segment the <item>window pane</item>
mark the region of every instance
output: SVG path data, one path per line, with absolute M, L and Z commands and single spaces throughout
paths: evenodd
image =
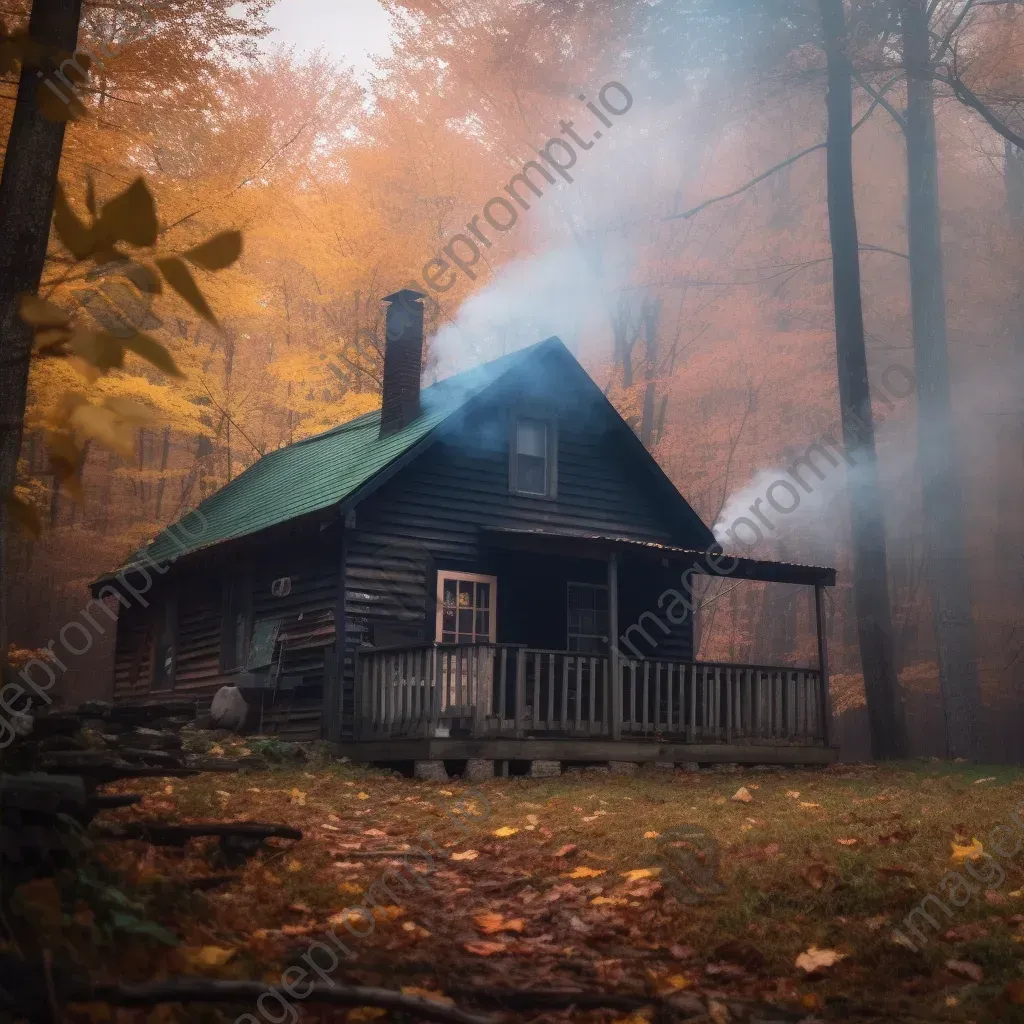
M 478 608 L 487 609 L 490 607 L 490 583 L 478 583 L 476 595 L 477 597 L 476 604 Z
M 454 607 L 456 603 L 456 598 L 457 586 L 456 581 L 447 579 L 444 581 L 443 600 L 444 607 Z
M 472 610 L 459 610 L 458 617 L 458 629 L 460 640 L 471 640 L 473 633 L 473 614 Z
M 545 458 L 529 455 L 519 454 L 517 469 L 517 490 L 528 494 L 547 495 L 547 470 Z
M 489 639 L 489 612 L 484 610 L 476 611 L 476 639 L 481 640 L 485 640 Z
M 442 612 L 442 629 L 445 631 L 454 631 L 456 625 L 455 610 L 452 608 L 444 608 Z
M 568 583 L 567 649 L 583 653 L 604 654 L 607 648 L 608 624 L 608 600 L 607 587 L 594 584 Z
M 447 644 L 456 642 L 456 634 L 453 632 L 442 632 L 442 642 Z
M 537 457 L 546 458 L 547 436 L 547 425 L 540 421 L 527 419 L 519 419 L 517 426 L 517 452 L 521 455 L 528 455 Z
M 463 608 L 473 607 L 473 583 L 466 581 L 460 581 L 458 585 L 458 607 Z

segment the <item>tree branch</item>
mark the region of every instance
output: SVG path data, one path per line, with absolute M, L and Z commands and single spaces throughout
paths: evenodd
M 261 458 L 264 453 L 252 440 L 245 431 L 231 416 L 224 406 L 217 402 L 209 388 L 204 381 L 200 377 L 200 382 L 207 394 L 212 404 L 221 412 L 223 417 L 233 426 L 250 445 L 255 453 Z
M 663 217 L 663 222 L 678 219 L 688 219 L 712 205 L 732 198 L 748 190 L 766 178 L 818 150 L 825 149 L 827 144 L 823 141 L 795 154 L 758 175 L 740 187 L 728 193 L 707 200 L 695 207 L 684 212 Z M 865 113 L 853 126 L 851 130 L 855 132 L 866 122 L 877 107 L 885 102 L 883 96 L 892 86 L 903 77 L 902 72 L 877 92 L 872 90 L 873 101 Z
M 1024 149 L 1024 138 L 1016 133 L 991 110 L 964 82 L 957 71 L 954 50 L 954 59 L 953 66 L 947 77 L 936 73 L 935 78 L 950 86 L 958 101 L 978 112 L 994 131 L 1020 149 Z
M 897 111 L 887 99 L 867 81 L 859 71 L 854 71 L 853 76 L 857 83 L 890 115 L 905 134 L 907 130 L 907 122 L 901 113 Z
M 99 1001 L 127 1007 L 143 1007 L 163 1003 L 252 1003 L 263 996 L 276 995 L 277 990 L 269 984 L 255 981 L 230 981 L 187 979 L 124 985 L 94 985 L 72 995 L 75 1001 Z M 452 1024 L 493 1024 L 493 1017 L 468 1013 L 452 1005 L 376 987 L 332 984 L 313 983 L 304 999 L 312 1002 L 352 1007 L 371 1006 L 404 1012 L 418 1018 Z
M 667 216 L 662 220 L 688 219 L 714 204 L 730 199 L 748 190 L 763 180 L 814 152 L 826 148 L 827 143 L 823 141 L 805 149 L 766 170 L 738 188 L 728 193 L 713 197 L 694 207 L 684 212 Z

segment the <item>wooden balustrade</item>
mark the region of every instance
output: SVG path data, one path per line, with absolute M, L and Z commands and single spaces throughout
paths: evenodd
M 623 736 L 640 736 L 692 743 L 726 742 L 823 744 L 827 710 L 820 671 L 807 669 L 653 660 L 619 660 L 621 706 L 618 722 L 613 722 L 615 700 L 608 657 L 487 642 L 467 645 L 427 645 L 360 652 L 357 664 L 356 725 L 358 738 L 460 735 L 483 738 L 489 736 L 613 736 L 618 725 Z
M 744 665 L 643 660 L 623 662 L 623 733 L 667 736 L 691 742 L 820 742 L 824 739 L 823 697 L 820 672 L 816 670 Z

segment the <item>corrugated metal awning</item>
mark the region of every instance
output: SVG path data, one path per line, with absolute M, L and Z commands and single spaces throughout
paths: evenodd
M 698 550 L 614 535 L 559 529 L 531 529 L 495 527 L 482 529 L 481 533 L 495 539 L 510 542 L 517 540 L 542 543 L 546 540 L 586 542 L 609 549 L 632 550 L 683 562 L 707 574 L 740 579 L 803 585 L 836 586 L 836 568 L 749 558 L 720 553 L 720 549 Z

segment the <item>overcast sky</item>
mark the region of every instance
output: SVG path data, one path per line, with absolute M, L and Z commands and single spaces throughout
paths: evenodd
M 293 45 L 301 52 L 309 53 L 320 47 L 341 65 L 354 65 L 362 78 L 372 72 L 372 58 L 389 51 L 388 32 L 388 19 L 376 0 L 279 0 L 270 13 L 269 22 L 277 30 L 268 40 Z

